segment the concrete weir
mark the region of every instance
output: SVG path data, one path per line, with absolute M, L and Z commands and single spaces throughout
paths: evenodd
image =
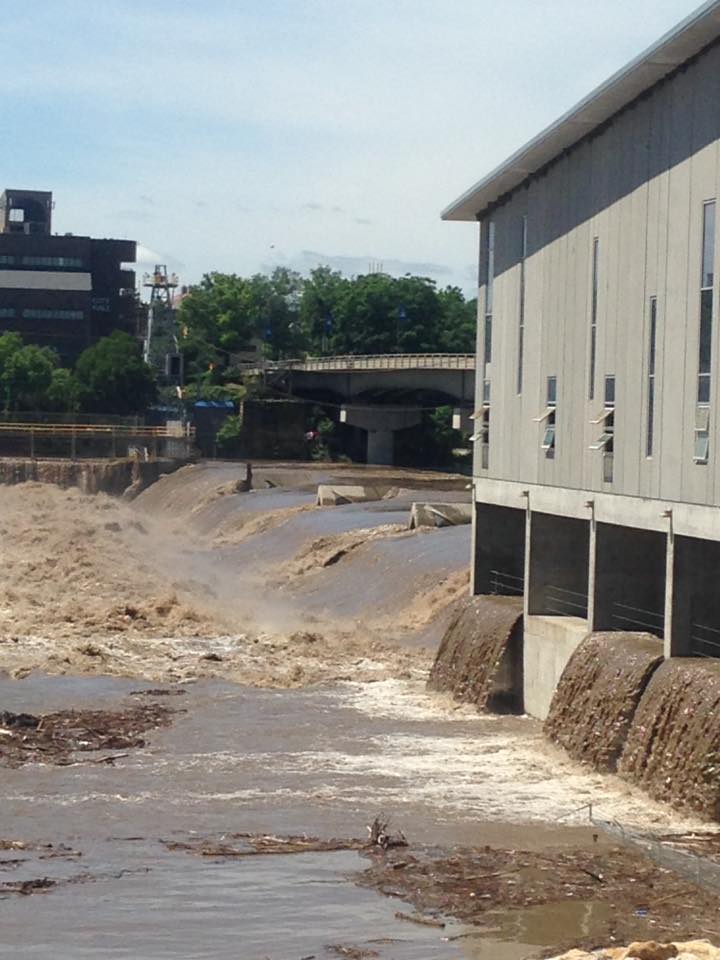
M 677 658 L 664 662 L 653 676 L 637 709 L 619 765 L 619 771 L 622 776 L 642 786 L 655 798 L 679 807 L 688 807 L 716 821 L 720 821 L 720 661 L 707 659 Z
M 470 524 L 472 520 L 472 505 L 463 503 L 442 503 L 414 502 L 411 507 L 410 522 L 410 528 L 415 529 L 421 527 L 432 527 L 437 528 Z
M 47 483 L 64 488 L 76 487 L 86 494 L 104 493 L 131 499 L 152 484 L 162 475 L 170 473 L 184 465 L 185 460 L 165 460 L 139 461 L 134 459 L 82 460 L 73 461 L 61 459 L 43 460 L 36 459 L 2 458 L 0 462 L 0 485 L 11 485 L 29 482 Z
M 565 748 L 573 758 L 590 764 L 598 770 L 612 771 L 616 769 L 638 706 L 653 673 L 663 661 L 662 642 L 649 634 L 635 633 L 596 633 L 584 640 L 571 657 L 564 671 L 554 696 L 544 729 L 547 736 Z
M 500 712 L 522 712 L 522 599 L 513 597 L 477 596 L 468 599 L 447 629 L 428 680 L 428 690 L 451 692 L 456 700 L 473 704 L 480 710 L 488 709 Z

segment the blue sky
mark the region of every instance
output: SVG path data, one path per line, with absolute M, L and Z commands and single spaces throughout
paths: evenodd
M 0 61 L 3 65 L 2 186 L 54 190 L 56 231 L 138 239 L 144 260 L 168 263 L 188 283 L 215 269 L 246 274 L 284 264 L 305 271 L 322 261 L 352 274 L 365 271 L 371 261 L 394 273 L 416 272 L 471 290 L 475 279 L 476 239 L 473 225 L 441 223 L 438 213 L 460 193 L 691 11 L 695 4 L 676 0 L 491 0 L 134 0 L 34 0 L 22 5 L 0 0 L 5 12 L 0 40 Z

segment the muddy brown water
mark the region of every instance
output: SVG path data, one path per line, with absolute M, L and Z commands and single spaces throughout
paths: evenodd
M 1 879 L 91 877 L 32 897 L 12 896 L 0 902 L 3 931 L 0 956 L 71 958 L 141 957 L 226 958 L 293 960 L 312 955 L 323 958 L 325 944 L 354 944 L 377 950 L 382 958 L 517 958 L 558 939 L 557 911 L 563 908 L 563 939 L 575 922 L 582 933 L 594 915 L 592 905 L 515 912 L 491 930 L 476 931 L 450 923 L 444 931 L 409 924 L 394 917 L 401 904 L 355 886 L 346 878 L 364 867 L 362 858 L 350 852 L 252 858 L 238 862 L 206 860 L 169 852 L 160 841 L 241 831 L 359 837 L 378 811 L 386 811 L 411 842 L 475 845 L 488 843 L 527 848 L 591 842 L 579 815 L 561 827 L 552 821 L 592 798 L 606 813 L 667 827 L 671 822 L 664 810 L 640 798 L 618 780 L 584 773 L 544 744 L 539 726 L 524 718 L 481 717 L 429 697 L 418 683 L 389 681 L 366 685 L 352 684 L 302 691 L 262 691 L 207 681 L 190 686 L 172 726 L 152 733 L 148 747 L 118 761 L 117 765 L 31 766 L 3 771 L 0 837 L 67 845 L 83 852 L 79 862 L 32 861 Z M 38 678 L 0 682 L 0 697 L 7 709 L 36 711 L 124 703 L 138 681 L 95 678 Z
M 623 776 L 641 784 L 656 798 L 694 809 L 715 820 L 720 820 L 720 661 L 683 658 L 665 662 L 655 672 L 636 711 L 619 768 Z
M 514 631 L 521 627 L 523 604 L 522 598 L 512 597 L 479 596 L 467 599 L 445 633 L 428 680 L 429 690 L 451 692 L 456 700 L 473 704 L 482 711 L 489 706 L 494 709 L 504 704 L 510 707 L 522 697 L 518 697 L 522 681 L 515 666 L 511 641 Z M 498 671 L 506 660 L 506 684 L 499 683 Z
M 663 660 L 662 642 L 649 634 L 623 632 L 593 634 L 582 642 L 571 658 L 558 684 L 545 725 L 546 735 L 569 751 L 572 756 L 601 770 L 615 770 L 624 748 L 636 711 L 654 672 Z
M 0 868 L 0 882 L 48 878 L 69 880 L 46 893 L 0 898 L 0 957 L 69 960 L 196 958 L 267 960 L 325 959 L 327 944 L 346 944 L 377 951 L 382 960 L 514 960 L 575 935 L 582 940 L 606 919 L 594 903 L 517 910 L 495 919 L 491 929 L 469 929 L 450 922 L 443 931 L 400 921 L 394 914 L 407 906 L 355 885 L 349 878 L 364 866 L 362 857 L 350 852 L 277 856 L 228 861 L 192 857 L 168 850 L 163 841 L 238 832 L 360 837 L 377 813 L 386 813 L 411 843 L 543 849 L 594 842 L 582 808 L 592 801 L 599 816 L 663 832 L 692 825 L 620 779 L 584 770 L 544 739 L 541 726 L 524 717 L 484 716 L 443 696 L 425 692 L 423 682 L 398 679 L 287 690 L 248 689 L 214 680 L 188 684 L 185 697 L 165 698 L 162 704 L 183 708 L 170 727 L 150 732 L 146 749 L 131 750 L 112 767 L 88 763 L 67 767 L 32 764 L 3 772 L 0 784 L 0 839 L 65 845 L 83 853 L 79 858 L 40 859 L 39 853 Z M 380 539 L 287 590 L 296 613 L 321 609 L 361 620 L 370 609 L 391 612 L 421 587 L 465 566 L 469 548 L 469 528 L 449 528 L 410 539 Z M 282 534 L 274 530 L 213 553 L 204 546 L 194 554 L 205 578 L 236 592 L 245 570 L 288 557 L 288 543 L 398 520 L 397 503 L 354 505 L 293 515 Z M 159 684 L 98 677 L 46 677 L 34 674 L 20 682 L 0 678 L 0 708 L 12 712 L 45 713 L 69 708 L 113 709 L 132 700 L 131 691 Z M 258 499 L 212 499 L 214 485 L 232 475 L 223 470 L 201 474 L 210 496 L 205 531 L 212 532 Z M 167 480 L 168 510 L 182 514 L 203 492 L 177 474 Z M 261 495 L 261 509 L 304 505 L 308 493 L 284 490 Z M 261 608 L 277 607 L 283 596 L 261 594 L 262 577 L 255 583 Z M 176 639 L 178 650 L 193 640 Z

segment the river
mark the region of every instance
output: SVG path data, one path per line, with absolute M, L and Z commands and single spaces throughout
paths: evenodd
M 615 777 L 589 773 L 544 740 L 539 725 L 526 717 L 483 716 L 424 690 L 424 681 L 411 672 L 360 683 L 333 675 L 322 681 L 287 689 L 229 683 L 220 676 L 182 676 L 184 695 L 165 699 L 176 712 L 171 726 L 149 732 L 145 749 L 130 751 L 113 765 L 84 763 L 63 767 L 34 764 L 3 770 L 0 838 L 65 845 L 82 855 L 43 859 L 42 850 L 1 855 L 21 862 L 0 864 L 0 879 L 54 878 L 74 881 L 33 896 L 8 895 L 0 901 L 1 931 L 0 956 L 73 960 L 88 958 L 294 960 L 349 955 L 330 951 L 331 946 L 352 947 L 385 960 L 516 960 L 549 944 L 592 928 L 592 907 L 571 904 L 565 912 L 532 910 L 495 917 L 488 929 L 474 930 L 450 922 L 442 929 L 409 923 L 395 915 L 410 908 L 352 882 L 367 862 L 358 852 L 263 855 L 238 859 L 203 858 L 168 848 L 167 842 L 243 832 L 362 838 L 374 816 L 383 812 L 411 843 L 442 847 L 492 844 L 529 849 L 593 843 L 581 807 L 592 802 L 603 817 L 665 830 L 679 819 Z M 462 570 L 469 547 L 469 527 L 373 541 L 331 564 L 285 582 L 281 601 L 301 623 L 305 615 L 361 624 L 370 607 L 374 620 L 406 607 L 405 599 Z M 252 561 L 255 588 L 269 568 L 298 554 L 309 539 L 374 528 L 400 516 L 407 504 L 397 501 L 291 514 L 281 537 L 278 526 L 235 543 L 216 543 L 212 552 L 217 571 L 240 570 Z M 20 679 L 0 678 L 0 701 L 4 710 L 39 713 L 72 708 L 111 708 L 158 684 L 123 676 L 75 675 L 75 667 L 52 677 L 37 669 Z M 437 643 L 442 615 L 403 629 L 406 642 L 417 645 Z M 259 495 L 282 510 L 309 505 L 309 492 L 299 489 Z M 215 500 L 196 512 L 195 522 L 206 530 L 228 529 L 229 498 L 222 501 L 223 518 L 209 521 L 208 513 L 221 510 Z M 270 615 L 277 596 L 256 597 L 254 616 Z M 206 541 L 192 555 L 195 574 L 210 549 Z M 198 640 L 179 637 L 174 642 L 178 653 Z M 154 511 L 162 491 L 159 487 L 148 502 Z

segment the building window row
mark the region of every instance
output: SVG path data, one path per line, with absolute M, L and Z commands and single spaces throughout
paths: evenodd
M 18 257 L 11 255 L 0 255 L 0 265 L 5 266 L 13 266 L 13 265 L 41 267 L 71 268 L 78 269 L 84 267 L 84 262 L 81 258 L 73 257 L 27 256 Z
M 0 318 L 15 318 L 16 314 L 15 308 L 9 307 L 0 307 Z
M 85 315 L 82 310 L 44 309 L 24 309 L 22 314 L 24 319 L 74 320 L 83 320 Z

